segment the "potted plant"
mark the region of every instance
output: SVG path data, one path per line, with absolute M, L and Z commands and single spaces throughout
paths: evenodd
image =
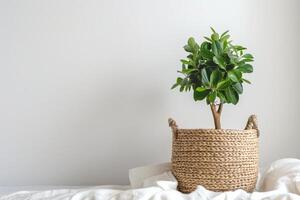
M 181 76 L 177 78 L 176 82 L 172 87 L 172 89 L 179 87 L 180 92 L 192 90 L 194 101 L 200 101 L 204 100 L 210 106 L 214 121 L 215 129 L 179 129 L 174 120 L 169 119 L 169 124 L 173 131 L 173 135 L 172 170 L 179 183 L 178 188 L 183 192 L 190 192 L 194 190 L 197 185 L 202 185 L 209 189 L 217 191 L 223 191 L 241 188 L 251 192 L 254 189 L 257 177 L 258 161 L 258 131 L 255 116 L 250 116 L 245 130 L 221 129 L 221 115 L 224 103 L 237 105 L 240 96 L 243 92 L 243 84 L 251 82 L 244 78 L 244 74 L 253 72 L 253 66 L 249 63 L 253 62 L 253 57 L 250 53 L 245 53 L 246 48 L 242 46 L 233 44 L 227 31 L 220 35 L 211 27 L 212 33 L 210 37 L 204 37 L 205 41 L 200 44 L 197 43 L 193 37 L 189 38 L 187 44 L 183 48 L 188 53 L 187 58 L 181 60 L 182 68 L 179 72 Z

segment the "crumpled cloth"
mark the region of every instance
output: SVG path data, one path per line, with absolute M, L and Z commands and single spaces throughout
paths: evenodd
M 256 191 L 252 193 L 248 193 L 242 190 L 223 192 L 215 192 L 207 190 L 202 186 L 198 186 L 196 190 L 189 194 L 184 194 L 176 190 L 177 184 L 176 180 L 170 171 L 170 164 L 166 163 L 158 165 L 137 168 L 130 170 L 129 175 L 131 186 L 130 190 L 127 186 L 103 186 L 81 189 L 67 189 L 43 191 L 38 192 L 34 191 L 23 191 L 0 197 L 0 200 L 40 200 L 44 199 L 51 200 L 63 200 L 67 199 L 76 200 L 203 200 L 211 199 L 214 200 L 242 200 L 246 199 L 255 200 L 300 200 L 300 160 L 296 159 L 283 159 L 275 162 L 261 175 Z

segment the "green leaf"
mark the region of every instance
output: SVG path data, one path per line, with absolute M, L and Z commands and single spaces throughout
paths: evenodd
M 188 45 L 186 45 L 183 47 L 186 52 L 188 52 L 192 53 L 193 51 L 193 49 Z
M 185 74 L 190 74 L 191 72 L 198 71 L 198 69 L 194 68 L 190 69 L 186 69 L 181 71 Z
M 214 55 L 210 50 L 211 46 L 211 44 L 207 42 L 203 42 L 201 45 L 200 50 L 200 52 L 199 52 L 202 57 L 206 59 L 212 59 Z
M 170 88 L 173 89 L 175 88 L 180 84 L 176 83 Z
M 173 89 L 177 87 L 179 85 L 176 83 L 172 85 L 171 89 Z
M 239 94 L 242 94 L 243 92 L 243 88 L 242 84 L 238 82 L 239 83 L 236 83 L 232 86 L 235 91 Z
M 210 51 L 211 47 L 211 43 L 205 41 L 205 42 L 202 43 L 200 47 L 201 50 L 205 50 Z
M 203 37 L 210 42 L 212 42 L 212 39 L 211 39 L 207 37 Z
M 218 41 L 219 39 L 219 34 L 218 33 L 214 33 L 211 35 L 211 39 L 214 41 Z
M 238 56 L 234 55 L 232 52 L 228 51 L 227 54 L 230 59 L 230 62 L 234 64 L 236 64 L 238 61 Z
M 187 76 L 186 78 L 185 78 L 181 81 L 181 85 L 185 86 L 188 82 Z
M 224 80 L 222 81 L 217 84 L 217 88 L 218 90 L 222 90 L 225 89 L 231 85 L 231 81 L 227 79 L 228 80 Z
M 196 91 L 201 93 L 202 92 L 208 90 L 206 88 L 202 87 L 198 87 L 197 86 Z
M 212 45 L 212 51 L 214 55 L 219 55 L 217 47 L 215 42 L 213 42 Z
M 228 73 L 228 78 L 234 82 L 239 82 L 240 79 L 242 75 L 240 71 L 234 70 L 230 70 Z
M 225 32 L 221 34 L 221 38 L 225 36 L 229 31 L 228 29 L 226 32 L 225 30 Z
M 221 37 L 221 41 L 223 41 L 223 42 L 228 40 L 230 37 L 230 35 L 226 35 L 226 36 Z
M 232 72 L 234 71 L 229 71 L 228 74 L 229 79 L 233 81 L 234 82 L 238 82 L 239 81 L 236 75 L 234 75 L 236 74 Z
M 196 67 L 196 65 L 195 61 L 191 59 L 192 60 L 189 60 L 190 65 L 194 67 Z M 197 58 L 194 59 L 197 60 Z M 196 54 L 195 53 L 195 55 L 196 55 Z
M 214 63 L 215 63 L 222 69 L 226 70 L 225 65 L 226 67 L 225 59 L 224 61 L 223 57 L 219 56 L 214 56 L 213 59 Z
M 209 81 L 207 73 L 205 69 L 203 68 L 201 71 L 202 80 L 203 84 L 208 85 L 209 85 Z
M 216 70 L 212 72 L 210 76 L 210 85 L 212 86 L 216 86 L 218 83 L 222 78 L 222 73 L 220 71 Z
M 219 92 L 218 90 L 217 95 L 222 103 L 228 102 L 227 101 L 225 96 L 220 90 Z
M 237 46 L 234 46 L 237 51 L 240 51 L 248 49 L 244 47 L 239 45 L 235 45 Z
M 186 69 L 186 68 L 185 64 L 182 64 L 182 71 Z
M 235 69 L 233 70 L 239 80 L 241 80 L 242 76 L 242 73 L 238 70 Z
M 210 103 L 214 103 L 217 95 L 217 92 L 215 91 L 211 92 L 210 92 L 207 97 L 207 98 Z
M 238 65 L 241 65 L 246 63 L 247 62 L 252 62 L 255 60 L 251 59 L 245 59 L 247 58 L 240 60 L 238 63 Z
M 184 64 L 189 65 L 189 61 L 182 59 L 180 60 L 182 64 Z
M 252 83 L 248 80 L 243 78 L 242 80 L 247 83 L 250 84 Z
M 196 44 L 195 39 L 192 37 L 191 36 L 188 40 L 188 44 L 190 47 L 194 47 Z
M 237 92 L 230 87 L 229 87 L 225 89 L 225 94 L 226 98 L 229 103 L 233 103 L 235 105 L 238 103 L 239 97 Z
M 181 83 L 183 79 L 180 77 L 178 77 L 176 81 L 177 84 L 181 84 Z
M 240 72 L 247 73 L 252 73 L 253 72 L 253 68 L 252 65 L 248 64 L 244 64 L 240 66 L 236 69 L 239 70 Z
M 196 53 L 198 51 L 199 47 L 199 45 L 198 45 L 193 37 L 190 37 L 188 40 L 188 45 L 186 46 L 188 46 L 187 50 L 192 51 L 190 52 Z M 195 55 L 197 54 L 193 54 Z
M 216 57 L 217 56 L 218 56 L 222 54 L 222 49 L 221 45 L 219 41 L 214 41 L 212 44 L 212 51 Z
M 216 32 L 211 26 L 210 29 L 211 29 L 213 33 L 217 33 Z
M 226 49 L 228 45 L 228 43 L 226 39 L 224 41 L 222 38 L 221 43 L 221 47 L 222 49 Z
M 182 85 L 180 88 L 180 92 L 182 92 L 183 91 L 185 87 Z
M 211 52 L 207 50 L 202 50 L 199 52 L 201 56 L 205 59 L 211 60 L 213 58 L 214 54 Z
M 230 64 L 226 66 L 226 70 L 229 71 L 233 69 L 234 69 L 235 65 L 234 64 Z
M 253 59 L 254 57 L 250 54 L 245 54 L 241 57 L 248 59 Z
M 219 34 L 212 28 L 211 36 L 205 37 L 205 41 L 198 45 L 196 41 L 193 37 L 188 38 L 187 43 L 184 47 L 185 51 L 189 52 L 186 58 L 182 59 L 179 73 L 181 73 L 185 76 L 177 79 L 175 84 L 172 85 L 171 89 L 178 88 L 181 92 L 193 90 L 194 99 L 197 101 L 206 99 L 206 102 L 210 103 L 220 99 L 220 102 L 225 103 L 231 103 L 236 104 L 239 100 L 239 95 L 243 93 L 243 88 L 245 83 L 251 83 L 247 80 L 243 79 L 244 73 L 249 73 L 253 71 L 252 65 L 248 65 L 254 60 L 253 56 L 245 51 L 245 47 L 238 45 L 234 45 L 231 40 L 228 31 Z
M 194 91 L 194 99 L 195 101 L 202 100 L 209 94 L 210 90 L 204 88 L 204 90 L 200 87 L 199 87 L 195 90 Z M 202 89 L 197 89 L 200 88 Z

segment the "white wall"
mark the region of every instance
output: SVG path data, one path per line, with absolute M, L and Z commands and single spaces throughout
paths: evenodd
M 118 0 L 0 0 L 0 162 L 0 185 L 55 185 L 123 184 L 127 183 L 127 170 L 131 167 L 170 160 L 171 133 L 167 125 L 167 118 L 172 115 L 181 127 L 212 127 L 213 123 L 209 109 L 205 103 L 194 103 L 191 95 L 169 90 L 177 75 L 176 70 L 180 68 L 179 60 L 186 55 L 182 48 L 189 36 L 193 36 L 199 39 L 210 32 L 209 27 L 213 26 L 220 31 L 230 30 L 234 40 L 248 47 L 250 52 L 255 55 L 255 72 L 248 78 L 254 83 L 245 89 L 238 106 L 226 105 L 223 115 L 223 127 L 228 128 L 241 128 L 245 125 L 248 115 L 254 113 L 258 114 L 261 131 L 261 165 L 265 166 L 276 159 L 286 157 L 300 157 L 299 107 L 300 95 L 298 78 L 300 71 L 299 60 L 300 0 L 229 0 L 225 1 L 209 0 L 130 0 L 126 1 Z

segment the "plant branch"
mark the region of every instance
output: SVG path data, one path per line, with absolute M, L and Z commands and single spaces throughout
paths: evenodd
M 214 120 L 215 128 L 216 129 L 221 129 L 221 127 L 220 118 L 223 105 L 224 104 L 220 104 L 218 108 L 218 109 L 217 111 L 216 104 L 212 103 L 210 105 Z
M 218 109 L 218 113 L 221 114 L 223 107 L 223 103 L 220 103 Z
M 218 111 L 220 108 L 220 106 L 217 111 L 216 105 L 217 104 L 211 103 L 210 106 L 211 111 L 213 115 L 215 125 L 215 129 L 221 129 L 221 120 L 220 122 L 221 113 L 218 112 Z M 222 110 L 222 106 L 221 105 L 221 110 Z

